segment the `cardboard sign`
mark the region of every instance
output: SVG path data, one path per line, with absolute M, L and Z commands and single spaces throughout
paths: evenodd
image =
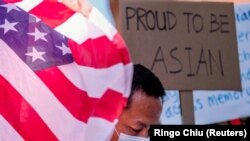
M 165 88 L 177 90 L 223 90 L 241 90 L 239 65 L 236 36 L 233 3 L 198 2 L 169 2 L 165 0 L 120 0 L 120 10 L 123 26 L 123 36 L 130 50 L 133 62 L 143 64 L 154 72 L 161 80 Z
M 235 16 L 237 33 L 238 45 L 238 49 L 240 64 L 240 68 L 242 87 L 242 92 L 236 91 L 194 91 L 194 95 L 195 123 L 198 124 L 210 124 L 239 118 L 248 117 L 250 116 L 250 54 L 250 2 L 245 4 L 235 4 Z M 181 124 L 181 113 L 179 97 L 178 91 L 167 91 L 167 94 L 164 98 L 164 106 L 161 118 L 162 124 Z

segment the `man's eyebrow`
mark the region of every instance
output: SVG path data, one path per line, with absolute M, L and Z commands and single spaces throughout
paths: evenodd
M 140 126 L 144 127 L 148 127 L 150 126 L 140 121 L 137 122 Z

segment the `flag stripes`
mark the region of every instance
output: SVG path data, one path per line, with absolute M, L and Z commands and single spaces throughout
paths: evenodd
M 42 120 L 40 117 L 32 107 L 4 78 L 0 75 L 0 82 L 1 80 L 0 87 L 0 113 L 12 126 L 25 140 L 35 140 L 37 141 L 48 140 L 50 141 L 57 140 L 56 138 L 47 126 Z M 28 112 L 31 117 L 32 115 L 32 119 L 31 119 L 25 116 Z M 18 116 L 22 120 L 21 122 L 17 120 Z
M 93 7 L 90 14 L 86 17 L 72 10 L 55 0 L 5 0 L 3 1 L 13 3 L 30 14 L 36 16 L 43 22 L 51 27 L 52 29 L 47 28 L 40 24 L 38 19 L 33 19 L 34 23 L 27 21 L 33 28 L 22 29 L 17 23 L 18 29 L 11 20 L 12 27 L 0 37 L 0 66 L 5 66 L 0 68 L 0 98 L 5 100 L 0 100 L 0 128 L 9 126 L 5 132 L 12 132 L 0 137 L 0 141 L 7 138 L 17 138 L 17 140 L 72 140 L 76 141 L 80 140 L 93 141 L 108 140 L 113 132 L 115 124 L 120 113 L 126 102 L 130 92 L 130 87 L 132 79 L 132 65 L 127 48 L 120 35 L 111 24 L 107 22 L 100 12 Z M 19 42 L 15 39 L 11 39 L 11 34 L 21 29 L 25 37 L 23 40 L 20 35 L 22 46 L 18 48 L 13 46 Z M 10 7 L 6 7 L 7 13 L 18 9 L 14 8 L 11 4 Z M 23 46 L 27 41 L 29 45 L 35 42 L 34 46 L 27 47 Z M 2 25 L 0 28 L 4 28 L 4 33 L 7 28 Z M 10 108 L 16 111 L 10 114 Z M 51 49 L 46 48 L 50 44 L 55 44 L 49 46 Z M 58 58 L 53 60 L 53 56 Z M 59 36 L 55 39 L 53 36 Z M 0 130 L 0 134 L 4 133 Z M 8 41 L 6 44 L 4 40 Z
M 7 141 L 24 141 L 24 140 L 16 131 L 9 123 L 9 122 L 5 120 L 6 119 L 2 117 L 0 113 L 0 130 L 3 135 L 6 135 L 4 136 L 0 136 L 0 140 Z

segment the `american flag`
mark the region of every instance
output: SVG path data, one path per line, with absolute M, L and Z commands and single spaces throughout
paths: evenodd
M 114 127 L 130 92 L 130 87 L 132 79 L 132 65 L 128 51 L 126 46 L 119 34 L 111 24 L 109 24 L 99 11 L 93 7 L 88 17 L 86 17 L 77 12 L 71 10 L 61 3 L 54 0 L 0 0 L 0 141 L 51 141 L 55 140 L 66 141 L 102 141 L 109 140 L 114 131 Z

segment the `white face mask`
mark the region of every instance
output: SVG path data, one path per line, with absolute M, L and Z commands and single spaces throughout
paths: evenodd
M 136 136 L 127 135 L 123 133 L 120 133 L 118 140 L 119 141 L 149 141 L 149 138 L 140 137 Z

